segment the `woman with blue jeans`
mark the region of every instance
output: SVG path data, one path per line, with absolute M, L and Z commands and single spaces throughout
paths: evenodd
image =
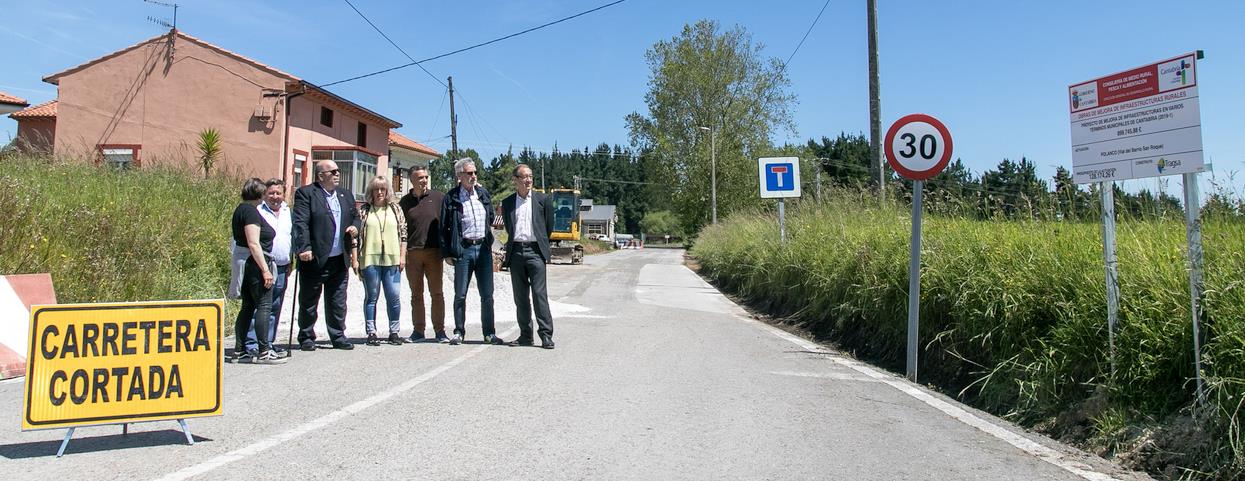
M 366 202 L 360 207 L 362 230 L 352 256 L 352 268 L 363 281 L 365 288 L 364 314 L 368 345 L 377 346 L 381 344 L 376 334 L 376 313 L 380 292 L 383 288 L 389 324 L 388 343 L 395 345 L 403 345 L 403 338 L 399 335 L 401 302 L 399 291 L 401 274 L 404 268 L 404 257 L 406 250 L 407 233 L 404 216 L 398 204 L 394 199 L 387 179 L 383 176 L 377 176 L 370 181 L 366 190 Z

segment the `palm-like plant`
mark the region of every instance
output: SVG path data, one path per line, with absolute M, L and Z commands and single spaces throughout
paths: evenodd
M 200 151 L 200 161 L 204 171 L 205 178 L 208 178 L 211 170 L 221 154 L 221 136 L 219 131 L 214 128 L 207 128 L 199 133 L 197 145 Z

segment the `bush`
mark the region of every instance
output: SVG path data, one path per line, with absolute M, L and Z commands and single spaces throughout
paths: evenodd
M 926 216 L 923 231 L 920 380 L 940 387 L 968 402 L 1021 423 L 1070 433 L 1069 413 L 1105 399 L 1106 410 L 1080 419 L 1082 432 L 1109 432 L 1120 416 L 1160 430 L 1165 418 L 1198 416 L 1195 404 L 1184 224 L 1176 221 L 1120 222 L 1117 232 L 1121 297 L 1114 373 L 1109 359 L 1100 224 L 1048 221 L 985 221 Z M 742 213 L 701 231 L 693 251 L 708 278 L 751 303 L 885 367 L 902 372 L 906 349 L 908 262 L 910 223 L 906 208 L 865 207 L 869 204 L 841 199 L 819 206 L 808 202 L 788 211 L 788 243 L 779 245 L 776 218 L 767 212 Z M 1210 394 L 1210 414 L 1198 419 L 1213 439 L 1205 449 L 1184 449 L 1166 468 L 1195 470 L 1222 479 L 1233 479 L 1244 467 L 1238 411 L 1245 388 L 1245 224 L 1238 220 L 1209 219 L 1204 225 L 1205 277 L 1204 369 Z

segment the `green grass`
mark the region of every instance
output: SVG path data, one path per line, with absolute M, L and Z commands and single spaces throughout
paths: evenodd
M 0 274 L 51 272 L 59 303 L 72 303 L 223 298 L 229 274 L 229 218 L 238 201 L 239 181 L 218 177 L 204 180 L 201 175 L 178 169 L 157 167 L 126 171 L 95 167 L 82 161 L 55 162 L 47 158 L 9 155 L 0 157 L 0 238 Z
M 1172 417 L 1195 417 L 1213 442 L 1176 456 L 1165 468 L 1176 468 L 1167 475 L 1231 480 L 1245 469 L 1239 411 L 1245 384 L 1245 224 L 1211 219 L 1204 224 L 1206 333 L 1204 360 L 1211 408 L 1194 409 L 1193 358 L 1184 224 L 1176 221 L 1121 222 L 1117 229 L 1121 299 L 1114 374 L 1109 356 L 1100 224 L 1044 221 L 984 221 L 925 216 L 923 236 L 921 292 L 921 382 L 934 384 L 970 403 L 1029 426 L 1038 426 L 1058 435 L 1083 431 L 1076 441 L 1120 444 L 1123 419 L 1160 428 Z M 905 357 L 910 217 L 906 209 L 865 207 L 860 202 L 844 199 L 818 206 L 807 203 L 788 211 L 788 243 L 780 246 L 775 216 L 761 212 L 743 213 L 702 231 L 692 251 L 708 278 L 753 304 L 879 365 L 902 372 Z M 1092 416 L 1069 416 L 1099 398 L 1107 404 Z

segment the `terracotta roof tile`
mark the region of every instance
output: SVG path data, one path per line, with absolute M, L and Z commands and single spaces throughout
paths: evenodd
M 0 92 L 0 104 L 8 104 L 12 105 L 25 106 L 29 105 L 26 100 L 15 96 L 10 95 L 4 92 Z
M 440 156 L 439 152 L 425 145 L 415 141 L 401 134 L 394 130 L 390 130 L 388 143 L 392 146 L 396 146 L 423 153 L 434 156 Z
M 17 119 L 56 118 L 57 113 L 57 100 L 51 100 L 13 113 L 9 115 L 10 118 Z

